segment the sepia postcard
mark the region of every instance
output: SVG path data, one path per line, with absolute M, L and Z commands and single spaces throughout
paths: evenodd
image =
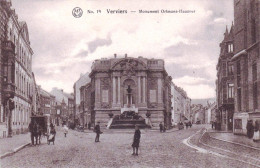
M 116 168 L 167 168 L 252 167 L 260 167 L 260 29 L 260 0 L 127 0 L 0 0 L 0 154 L 0 167 L 5 168 L 81 168 L 85 167 Z

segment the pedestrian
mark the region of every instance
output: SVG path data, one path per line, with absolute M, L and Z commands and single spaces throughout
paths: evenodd
M 133 154 L 131 155 L 138 155 L 138 150 L 140 142 L 141 134 L 140 130 L 139 129 L 138 125 L 135 125 L 135 130 L 132 146 L 133 150 Z
M 249 139 L 253 138 L 254 133 L 254 129 L 253 122 L 252 120 L 248 120 L 246 128 L 247 130 L 247 135 Z
M 64 131 L 64 137 L 65 135 L 65 138 L 68 133 L 68 129 L 67 125 L 64 125 L 63 129 Z
M 50 128 L 53 128 L 54 126 L 52 122 L 50 125 Z
M 31 139 L 31 145 L 34 145 L 34 138 L 33 129 L 33 125 L 32 121 L 31 121 L 28 127 L 30 133 Z
M 91 122 L 89 122 L 88 124 L 88 128 L 90 131 L 91 127 Z
M 192 124 L 190 120 L 189 123 L 190 129 L 192 126 Z
M 256 142 L 260 140 L 259 129 L 260 125 L 259 127 L 259 122 L 257 121 L 255 121 L 254 132 L 253 141 Z
M 215 122 L 211 121 L 212 129 L 214 128 L 214 123 Z
M 49 146 L 50 142 L 53 142 L 53 146 L 54 144 L 56 133 L 55 127 L 53 127 L 55 126 L 51 127 L 50 134 L 47 138 L 48 144 Z
M 180 121 L 179 120 L 178 129 L 180 130 L 184 128 L 183 123 Z
M 100 122 L 97 122 L 97 123 L 94 130 L 96 133 L 95 143 L 96 142 L 101 142 L 99 140 L 100 134 L 102 134 L 101 130 L 100 129 L 100 124 L 99 126 Z
M 159 125 L 160 129 L 160 132 L 163 132 L 163 125 L 161 121 Z

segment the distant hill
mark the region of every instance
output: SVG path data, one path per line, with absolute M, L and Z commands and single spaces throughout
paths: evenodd
M 206 106 L 208 101 L 212 103 L 216 101 L 216 98 L 211 98 L 207 99 L 191 99 L 191 104 L 203 104 L 201 105 Z

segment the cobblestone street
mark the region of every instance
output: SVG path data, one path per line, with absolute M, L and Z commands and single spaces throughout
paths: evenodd
M 95 133 L 85 133 L 73 131 L 70 131 L 67 138 L 63 136 L 62 132 L 58 132 L 56 138 L 55 145 L 47 145 L 46 139 L 42 139 L 44 143 L 39 146 L 30 146 L 9 157 L 7 157 L 1 160 L 1 167 L 5 168 L 6 167 L 41 167 L 45 168 L 58 167 L 250 167 L 244 163 L 216 156 L 210 154 L 200 153 L 182 143 L 182 140 L 189 137 L 197 132 L 202 126 L 195 125 L 192 129 L 178 131 L 167 133 L 163 133 L 141 130 L 142 134 L 140 146 L 140 151 L 139 156 L 132 156 L 132 150 L 131 146 L 133 135 L 132 133 L 121 133 L 112 132 L 102 134 L 99 143 L 94 143 Z

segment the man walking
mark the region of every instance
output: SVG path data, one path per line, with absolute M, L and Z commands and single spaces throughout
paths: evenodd
M 97 122 L 97 123 L 94 130 L 95 130 L 96 134 L 95 142 L 100 142 L 99 139 L 101 132 L 100 127 L 99 123 L 100 125 L 100 122 Z
M 34 140 L 33 129 L 33 125 L 32 121 L 31 121 L 28 127 L 31 137 L 31 144 L 34 145 Z
M 133 154 L 131 155 L 135 155 L 138 156 L 138 151 L 141 135 L 141 133 L 138 126 L 136 124 L 135 129 L 134 137 L 132 145 L 133 150 Z

